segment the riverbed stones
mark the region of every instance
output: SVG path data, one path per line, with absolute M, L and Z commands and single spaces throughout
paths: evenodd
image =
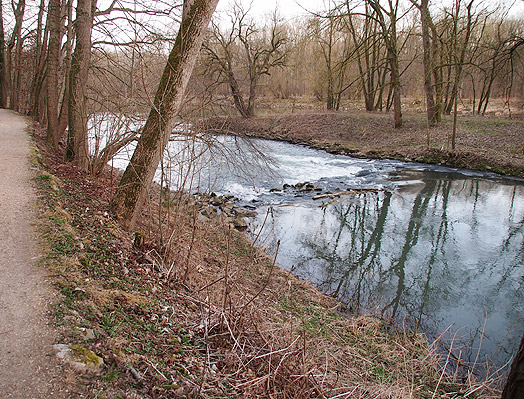
M 233 213 L 234 205 L 231 203 L 223 203 L 220 207 L 220 208 L 225 214 L 230 215 Z
M 240 217 L 236 217 L 233 221 L 232 223 L 235 229 L 236 229 L 239 231 L 244 231 L 247 229 L 248 225 L 248 224 L 245 219 L 244 219 Z
M 210 205 L 208 205 L 204 207 L 198 212 L 202 215 L 210 219 L 211 219 L 217 216 L 217 209 L 214 207 Z
M 223 204 L 224 204 L 225 200 L 224 198 L 220 196 L 216 196 L 211 199 L 210 203 L 215 206 L 219 206 Z
M 245 218 L 246 217 L 248 218 L 257 216 L 257 212 L 250 210 L 243 209 L 239 208 L 235 208 L 234 211 L 235 215 L 239 217 Z

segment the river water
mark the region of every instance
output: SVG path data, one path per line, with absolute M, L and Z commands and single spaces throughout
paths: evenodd
M 205 146 L 215 150 L 205 152 L 186 141 L 170 145 L 168 161 L 177 170 L 171 181 L 193 181 L 191 189 L 233 195 L 238 198 L 238 204 L 257 210 L 258 216 L 250 220 L 251 235 L 261 231 L 259 243 L 274 251 L 276 241 L 280 240 L 277 262 L 300 277 L 311 281 L 324 292 L 340 299 L 351 313 L 371 313 L 424 332 L 430 340 L 445 332 L 441 342 L 463 360 L 480 363 L 489 359 L 499 366 L 508 361 L 516 349 L 524 328 L 524 180 L 504 178 L 495 175 L 434 166 L 386 160 L 361 160 L 281 142 L 221 138 L 219 146 Z M 314 200 L 316 194 L 374 187 L 377 191 L 342 196 L 338 198 Z M 200 167 L 184 168 L 176 161 L 181 158 L 198 158 Z M 303 191 L 286 185 L 310 182 L 323 191 Z M 184 178 L 192 172 L 193 179 Z

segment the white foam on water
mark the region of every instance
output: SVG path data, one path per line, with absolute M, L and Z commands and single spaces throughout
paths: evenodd
M 269 194 L 270 192 L 268 189 L 245 185 L 238 182 L 226 182 L 221 189 L 217 189 L 217 194 L 222 195 L 229 194 L 246 201 L 250 201 L 258 199 L 262 195 Z

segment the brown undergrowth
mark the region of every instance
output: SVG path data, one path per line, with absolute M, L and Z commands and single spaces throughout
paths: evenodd
M 180 196 L 169 202 L 153 193 L 137 229 L 144 233 L 125 232 L 107 213 L 108 203 L 118 179 L 109 172 L 94 180 L 61 161 L 47 149 L 37 133 L 35 139 L 40 147 L 38 185 L 42 211 L 41 232 L 46 253 L 44 264 L 54 272 L 53 282 L 61 298 L 53 307 L 54 322 L 61 328 L 63 342 L 84 345 L 104 359 L 104 368 L 96 375 L 76 375 L 71 389 L 77 397 L 110 398 L 230 398 L 420 398 L 495 397 L 499 392 L 474 380 L 462 383 L 443 372 L 441 359 L 420 335 L 396 329 L 375 318 L 364 316 L 353 318 L 341 314 L 335 301 L 280 268 L 245 236 L 219 220 L 212 222 L 199 220 L 191 202 Z M 84 329 L 93 330 L 93 336 L 85 338 Z

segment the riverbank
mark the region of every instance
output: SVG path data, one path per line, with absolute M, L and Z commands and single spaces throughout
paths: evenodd
M 45 256 L 41 263 L 53 273 L 52 281 L 60 299 L 53 305 L 53 322 L 60 332 L 59 343 L 89 355 L 82 372 L 69 372 L 70 390 L 80 397 L 124 397 L 147 398 L 188 397 L 240 397 L 305 398 L 321 397 L 426 398 L 451 396 L 496 397 L 499 393 L 493 380 L 476 381 L 473 375 L 464 381 L 458 374 L 443 372 L 444 361 L 420 334 L 396 329 L 387 322 L 366 316 L 350 318 L 341 313 L 336 302 L 278 266 L 224 219 L 200 219 L 193 201 L 182 195 L 153 194 L 137 226 L 138 232 L 126 232 L 107 214 L 108 204 L 118 180 L 110 171 L 95 179 L 88 177 L 47 149 L 42 136 L 35 135 L 39 144 L 37 184 L 41 211 L 40 229 Z
M 524 177 L 524 118 L 512 119 L 496 117 L 459 116 L 455 151 L 451 150 L 452 117 L 445 116 L 440 126 L 432 128 L 427 126 L 424 113 L 405 112 L 403 128 L 394 130 L 390 114 L 378 113 L 370 113 L 359 111 L 329 112 L 312 112 L 256 117 L 248 119 L 237 117 L 217 117 L 205 119 L 204 128 L 209 130 L 269 139 L 286 141 L 296 144 L 302 144 L 333 153 L 363 158 L 386 158 L 442 165 L 484 171 L 490 171 L 511 176 Z

